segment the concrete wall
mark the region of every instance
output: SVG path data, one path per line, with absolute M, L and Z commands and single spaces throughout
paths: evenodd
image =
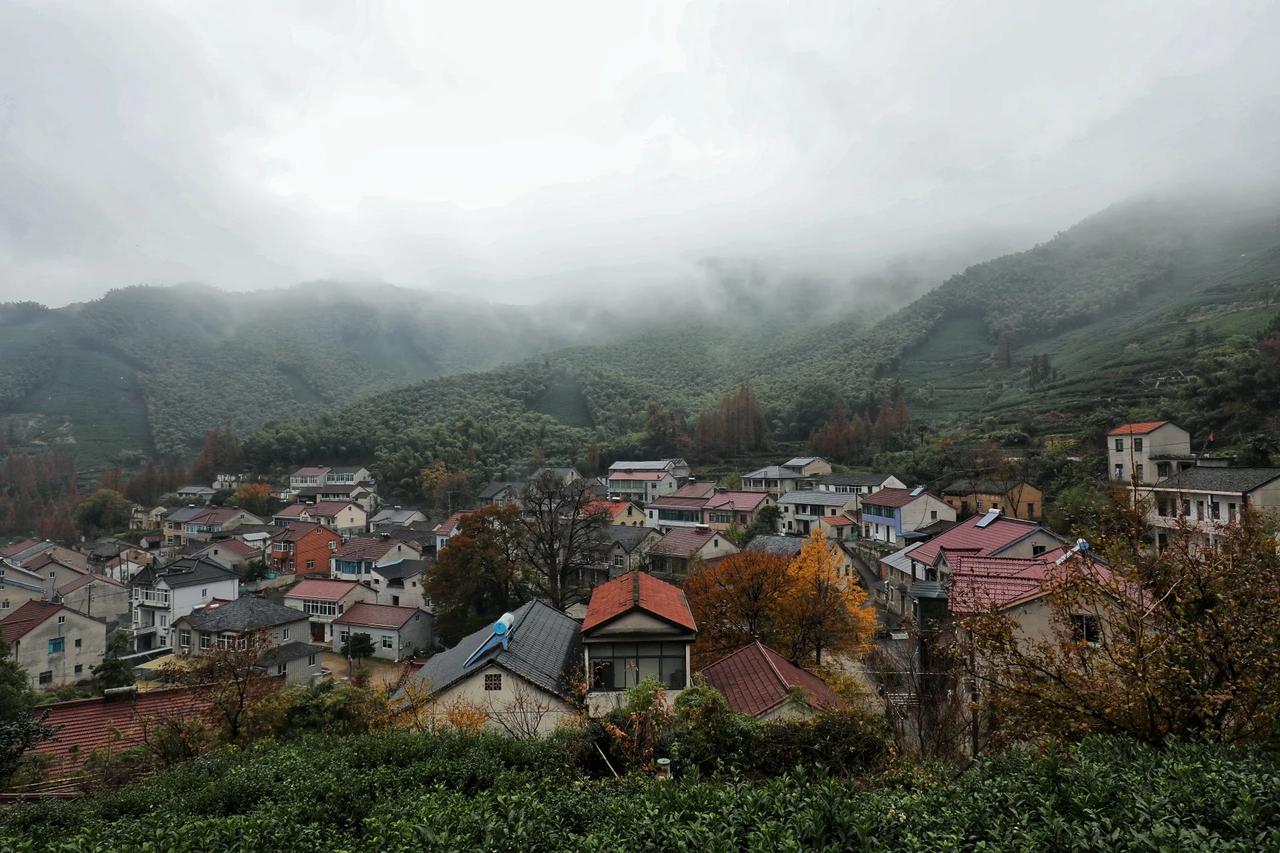
M 91 667 L 101 663 L 106 652 L 106 625 L 64 608 L 11 645 L 11 655 L 28 674 L 33 685 L 40 689 L 50 689 L 73 684 L 92 677 Z M 49 639 L 63 638 L 63 649 L 61 653 L 50 654 L 48 650 Z M 52 672 L 52 682 L 43 685 L 39 684 L 39 675 L 43 672 Z M 60 625 L 58 619 L 65 616 L 65 622 Z M 76 640 L 81 643 L 77 649 Z
M 487 727 L 497 732 L 521 735 L 530 733 L 549 734 L 562 722 L 572 719 L 576 714 L 566 701 L 495 665 L 489 664 L 432 697 L 430 703 L 423 708 L 423 714 L 438 725 L 445 725 L 447 709 L 456 703 L 461 702 L 483 709 L 488 718 Z M 500 690 L 485 690 L 485 675 L 499 675 Z

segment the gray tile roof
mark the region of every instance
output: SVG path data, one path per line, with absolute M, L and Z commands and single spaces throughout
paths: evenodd
M 146 567 L 131 579 L 131 586 L 152 586 L 157 582 L 163 580 L 168 587 L 172 589 L 237 578 L 236 574 L 228 570 L 221 564 L 205 557 L 185 557 L 177 560 L 162 568 Z
M 580 664 L 580 624 L 574 619 L 539 601 L 531 601 L 513 611 L 514 620 L 508 650 L 498 646 L 464 669 L 463 663 L 492 635 L 491 626 L 486 626 L 461 640 L 456 646 L 433 656 L 413 677 L 413 682 L 433 692 L 442 691 L 461 679 L 481 669 L 488 663 L 494 663 L 557 696 L 566 696 L 565 676 Z
M 655 532 L 652 528 L 616 525 L 609 525 L 604 530 L 602 535 L 606 548 L 611 548 L 616 544 L 620 544 L 627 553 L 631 552 L 651 534 Z
M 286 662 L 313 655 L 319 655 L 331 650 L 327 646 L 315 645 L 301 641 L 292 641 L 273 648 L 259 659 L 258 664 L 262 666 L 274 666 L 279 663 Z
M 872 473 L 852 473 L 850 474 L 838 474 L 822 475 L 815 478 L 815 482 L 823 485 L 846 486 L 860 486 L 873 487 L 878 486 L 886 480 L 891 475 Z
M 814 490 L 801 490 L 787 492 L 777 499 L 779 504 L 804 504 L 837 507 L 843 507 L 851 503 L 856 499 L 854 495 Z
M 404 524 L 414 519 L 414 516 L 421 514 L 421 511 L 411 508 L 406 509 L 384 509 L 375 514 L 372 520 L 372 524 Z
M 388 580 L 401 580 L 423 574 L 431 563 L 426 559 L 404 559 L 394 563 L 372 568 L 373 572 Z
M 1206 491 L 1225 492 L 1242 494 L 1260 487 L 1280 477 L 1280 468 L 1225 468 L 1196 466 L 1189 468 L 1159 482 L 1152 488 L 1183 491 Z
M 919 543 L 914 543 L 885 557 L 881 558 L 879 562 L 899 571 L 908 574 L 912 572 L 909 552 L 914 548 L 918 547 Z
M 789 557 L 798 554 L 807 540 L 802 537 L 792 537 L 776 535 L 758 535 L 747 544 L 746 550 L 769 553 Z
M 742 475 L 742 479 L 795 479 L 797 475 L 795 471 L 789 471 L 778 465 L 770 465 Z
M 255 596 L 244 596 L 227 603 L 207 606 L 178 619 L 175 624 L 185 623 L 196 630 L 206 632 L 221 631 L 242 632 L 259 630 L 306 620 L 307 616 L 301 611 Z
M 483 501 L 492 500 L 505 491 L 510 490 L 515 494 L 519 495 L 525 484 L 521 482 L 513 481 L 494 481 L 487 484 L 477 497 Z

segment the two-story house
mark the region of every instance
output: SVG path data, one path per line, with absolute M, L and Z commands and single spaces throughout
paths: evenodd
M 1223 526 L 1239 522 L 1246 513 L 1266 513 L 1280 518 L 1280 468 L 1231 468 L 1211 466 L 1197 466 L 1184 469 L 1148 488 L 1147 521 L 1154 533 L 1157 547 L 1163 549 L 1181 526 L 1188 526 L 1192 531 L 1197 545 L 1212 545 Z
M 593 501 L 584 508 L 586 513 L 599 513 L 607 516 L 609 524 L 620 526 L 644 526 L 646 522 L 645 510 L 635 503 L 618 499 L 611 500 L 602 499 Z
M 126 584 L 115 580 L 105 575 L 88 574 L 57 587 L 58 600 L 72 609 L 91 617 L 103 620 L 112 626 L 129 620 L 131 607 L 129 590 Z
M 275 525 L 282 527 L 297 522 L 317 522 L 343 536 L 351 536 L 363 533 L 367 530 L 368 517 L 364 508 L 352 502 L 322 502 L 312 504 L 297 503 L 283 509 L 273 516 Z
M 428 560 L 417 558 L 405 558 L 392 563 L 375 566 L 372 571 L 371 583 L 377 596 L 376 603 L 417 608 L 432 611 L 432 603 L 425 591 L 426 572 L 430 564 Z
M 647 568 L 650 550 L 663 536 L 658 530 L 648 527 L 634 527 L 615 525 L 607 528 L 603 531 L 599 545 L 598 563 L 608 570 L 603 573 L 609 577 L 615 577 L 626 572 Z
M 774 497 L 766 492 L 724 490 L 715 492 L 707 501 L 703 508 L 703 524 L 714 530 L 723 531 L 735 526 L 741 530 L 748 530 L 755 522 L 760 512 L 766 507 L 777 504 Z
M 319 656 L 328 650 L 324 647 L 308 643 L 309 627 L 306 615 L 296 610 L 256 596 L 246 596 L 230 602 L 214 602 L 197 609 L 175 621 L 170 630 L 170 646 L 177 654 L 198 657 L 219 649 L 244 648 L 249 644 L 249 634 L 259 638 L 263 649 L 256 666 L 269 675 L 283 676 L 289 684 L 308 683 L 323 674 Z
M 331 557 L 342 544 L 341 536 L 335 531 L 316 522 L 296 522 L 287 525 L 271 536 L 268 558 L 272 569 L 279 573 L 291 573 L 314 574 L 329 571 Z
M 183 558 L 163 567 L 148 567 L 137 574 L 130 582 L 131 620 L 126 632 L 135 651 L 143 651 L 164 646 L 168 639 L 169 629 L 175 620 L 215 600 L 230 601 L 239 597 L 239 577 L 215 562 L 202 558 Z
M 101 663 L 106 651 L 107 622 L 79 612 L 62 603 L 43 600 L 29 600 L 0 620 L 0 639 L 9 646 L 9 654 L 29 676 L 34 686 L 43 689 L 51 689 L 76 683 L 91 678 L 91 668 Z
M 308 466 L 298 469 L 290 475 L 289 486 L 293 493 L 303 488 L 321 486 L 327 484 L 330 468 L 321 466 Z
M 854 473 L 850 474 L 831 474 L 821 475 L 814 478 L 814 488 L 818 490 L 860 496 L 885 488 L 906 488 L 906 484 L 895 476 L 876 473 Z
M 333 620 L 332 652 L 341 653 L 343 646 L 352 635 L 369 634 L 374 646 L 374 658 L 399 661 L 432 648 L 432 614 L 419 608 L 365 603 L 356 603 Z
M 883 489 L 861 497 L 859 515 L 863 538 L 896 546 L 937 521 L 955 521 L 956 511 L 941 498 L 920 487 L 910 489 Z
M 1124 484 L 1136 483 L 1141 486 L 1150 486 L 1172 475 L 1181 468 L 1195 463 L 1191 453 L 1190 436 L 1186 431 L 1165 420 L 1121 424 L 1107 433 L 1108 475 L 1112 481 Z
M 284 606 L 303 612 L 308 618 L 310 625 L 310 641 L 331 645 L 333 637 L 332 622 L 354 604 L 363 602 L 374 603 L 377 598 L 376 592 L 369 586 L 352 581 L 307 579 L 300 582 L 286 592 L 283 599 Z
M 373 516 L 369 526 L 375 532 L 383 528 L 406 527 L 415 524 L 421 524 L 427 522 L 427 516 L 419 510 L 412 508 L 403 508 L 399 506 L 381 509 Z
M 818 457 L 796 457 L 780 465 L 769 465 L 742 475 L 742 489 L 748 491 L 766 492 L 778 498 L 789 492 L 813 488 L 816 478 L 831 474 L 831 467 L 826 461 Z
M 667 470 L 643 470 L 633 471 L 619 470 L 609 472 L 607 483 L 608 497 L 612 499 L 631 501 L 641 505 L 646 505 L 651 501 L 663 496 L 672 495 L 679 487 L 679 481 Z
M 600 714 L 621 706 L 623 692 L 648 676 L 655 678 L 672 694 L 677 694 L 691 685 L 690 647 L 697 637 L 697 626 L 684 593 L 680 588 L 643 572 L 635 571 L 621 575 L 598 587 L 593 591 L 581 629 L 583 652 L 582 663 L 589 682 L 587 701 L 592 714 Z
M 499 506 L 518 505 L 527 484 L 521 481 L 491 481 L 481 490 L 477 498 L 478 503 L 482 506 L 491 505 Z
M 999 509 L 1002 515 L 1030 520 L 1040 520 L 1043 509 L 1043 495 L 1040 489 L 1025 481 L 963 478 L 953 482 L 942 490 L 943 500 L 956 511 L 958 518 L 976 514 L 981 515 L 991 509 Z
M 406 559 L 421 559 L 422 553 L 406 542 L 388 537 L 363 537 L 349 540 L 334 553 L 330 561 L 331 577 L 340 580 L 369 580 L 374 567 L 397 562 Z
M 668 532 L 649 548 L 650 571 L 656 575 L 681 580 L 700 564 L 736 553 L 739 549 L 719 531 L 708 528 L 676 528 Z
M 691 475 L 691 468 L 683 458 L 670 458 L 668 459 L 633 461 L 618 461 L 611 464 L 608 473 L 611 477 L 615 472 L 652 472 L 661 471 L 669 473 L 679 484 L 683 484 Z
M 777 501 L 780 511 L 778 531 L 785 534 L 807 536 L 821 519 L 828 517 L 834 519 L 856 510 L 858 499 L 856 495 L 810 489 L 789 492 L 781 496 Z

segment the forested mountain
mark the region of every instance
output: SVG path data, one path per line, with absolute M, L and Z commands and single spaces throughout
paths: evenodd
M 275 424 L 254 437 L 247 449 L 260 464 L 283 464 L 310 458 L 375 458 L 385 480 L 410 492 L 418 469 L 433 460 L 476 473 L 495 473 L 539 451 L 549 459 L 583 460 L 594 443 L 606 456 L 654 451 L 670 409 L 692 418 L 742 383 L 751 382 L 773 436 L 803 440 L 838 403 L 865 412 L 884 393 L 906 402 L 916 423 L 934 426 L 1007 425 L 1036 432 L 1082 432 L 1091 420 L 1160 414 L 1188 416 L 1195 404 L 1197 360 L 1224 346 L 1247 348 L 1280 308 L 1280 204 L 1270 199 L 1201 198 L 1139 200 L 1100 212 L 1035 248 L 973 266 L 879 323 L 860 321 L 857 313 L 803 326 L 768 323 L 768 317 L 724 331 L 672 323 L 606 345 L 570 348 L 491 372 L 460 375 L 395 389 L 322 419 Z
M 374 392 L 425 378 L 498 365 L 611 333 L 611 316 L 471 302 L 385 286 L 357 287 L 314 283 L 276 292 L 230 293 L 198 286 L 125 288 L 95 301 L 52 310 L 33 303 L 0 304 L 0 420 L 13 447 L 48 444 L 73 454 L 82 467 L 156 456 L 192 457 L 206 430 L 226 424 L 245 434 L 271 418 L 313 416 Z

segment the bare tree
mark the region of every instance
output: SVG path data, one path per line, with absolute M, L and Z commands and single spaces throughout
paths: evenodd
M 604 529 L 608 522 L 608 512 L 591 508 L 594 498 L 587 481 L 580 479 L 568 480 L 545 468 L 527 485 L 523 494 L 522 513 L 525 535 L 516 543 L 522 563 L 528 568 L 530 584 L 537 595 L 552 606 L 562 610 L 574 601 L 583 590 L 583 580 L 594 572 L 595 556 L 601 547 Z
M 267 677 L 261 661 L 273 647 L 268 631 L 243 632 L 218 647 L 203 651 L 197 656 L 183 657 L 162 667 L 161 674 L 165 681 L 199 688 L 210 698 L 209 715 L 213 723 L 220 728 L 222 737 L 227 743 L 241 740 L 251 705 L 274 688 L 275 682 Z
M 544 697 L 540 696 L 520 679 L 512 678 L 507 681 L 512 685 L 511 699 L 498 704 L 491 698 L 488 703 L 486 712 L 489 720 L 499 726 L 510 736 L 517 739 L 532 739 L 540 736 L 542 724 L 556 708 Z
M 967 695 L 970 684 L 964 675 L 964 668 L 955 656 L 955 647 L 945 636 L 935 632 L 922 632 L 909 623 L 906 640 L 894 642 L 893 646 L 880 645 L 868 658 L 867 668 L 879 684 L 887 718 L 900 752 L 928 759 L 953 757 L 977 748 L 973 745 L 974 721 Z

